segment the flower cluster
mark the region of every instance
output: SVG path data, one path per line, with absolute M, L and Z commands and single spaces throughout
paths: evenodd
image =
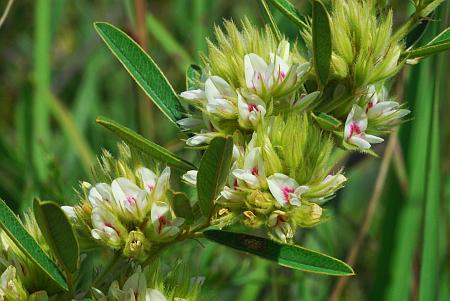
M 197 300 L 198 294 L 202 283 L 202 279 L 195 278 L 191 279 L 180 279 L 184 281 L 179 282 L 179 277 L 170 277 L 167 279 L 162 279 L 159 270 L 159 266 L 155 264 L 152 268 L 148 267 L 143 270 L 138 266 L 135 272 L 125 280 L 122 284 L 117 280 L 113 281 L 108 290 L 107 294 L 96 288 L 93 289 L 93 301 L 165 301 L 169 300 L 180 301 L 190 301 Z M 172 272 L 178 272 L 179 269 L 175 268 Z M 182 278 L 187 278 L 187 275 L 182 275 Z M 188 284 L 192 281 L 192 285 Z
M 342 187 L 346 179 L 340 171 L 332 172 L 332 167 L 329 160 L 332 144 L 330 136 L 311 124 L 311 119 L 306 114 L 298 116 L 293 115 L 273 117 L 269 120 L 269 124 L 265 130 L 261 128 L 253 134 L 249 142 L 244 146 L 234 145 L 234 161 L 228 182 L 217 201 L 218 209 L 215 223 L 222 227 L 238 220 L 251 227 L 266 227 L 269 233 L 273 238 L 286 242 L 291 241 L 297 226 L 310 227 L 320 222 L 323 218 L 321 205 L 334 196 L 337 190 Z M 195 171 L 191 171 L 184 175 L 185 181 L 195 185 Z
M 247 132 L 254 130 L 261 122 L 265 116 L 287 109 L 293 106 L 304 107 L 308 104 L 304 100 L 305 92 L 302 85 L 310 66 L 298 52 L 295 48 L 291 49 L 290 43 L 284 39 L 276 43 L 271 31 L 267 27 L 265 32 L 260 32 L 247 21 L 243 24 L 244 29 L 241 33 L 232 22 L 225 22 L 226 34 L 217 27 L 216 32 L 218 47 L 209 41 L 209 56 L 203 58 L 206 67 L 203 74 L 193 88 L 180 94 L 182 98 L 198 109 L 197 113 L 193 112 L 188 118 L 179 121 L 180 125 L 192 130 L 191 125 L 205 124 L 199 133 L 187 141 L 188 145 L 195 146 L 208 143 L 217 131 L 232 133 L 236 130 Z
M 323 87 L 317 83 L 312 58 L 304 56 L 283 37 L 277 39 L 269 27 L 261 32 L 245 20 L 241 31 L 231 22 L 226 22 L 223 30 L 216 28 L 216 43 L 209 41 L 208 54 L 203 56 L 204 66 L 200 75 L 190 81 L 189 89 L 180 95 L 195 110 L 189 110 L 188 117 L 179 121 L 180 125 L 195 134 L 186 141 L 189 146 L 200 146 L 209 143 L 215 136 L 234 135 L 234 160 L 228 183 L 217 200 L 216 223 L 223 226 L 238 221 L 253 227 L 265 226 L 274 237 L 283 241 L 290 241 L 297 226 L 309 227 L 323 220 L 322 204 L 334 196 L 337 190 L 343 186 L 346 180 L 341 171 L 334 168 L 329 156 L 335 146 L 375 154 L 370 148 L 374 144 L 384 142 L 381 136 L 390 132 L 409 112 L 396 101 L 388 98 L 383 82 L 396 73 L 402 64 L 399 60 L 402 45 L 391 37 L 392 12 L 388 12 L 385 18 L 379 18 L 372 3 L 351 0 L 340 3 L 334 2 L 330 23 L 333 30 L 331 72 L 330 80 Z M 312 53 L 311 24 L 306 22 L 302 35 Z M 182 177 L 187 183 L 195 184 L 195 171 L 191 171 Z
M 92 185 L 88 183 L 82 183 L 81 204 L 73 207 L 69 206 L 62 207 L 75 226 L 88 233 L 96 241 L 111 248 L 122 250 L 125 256 L 137 259 L 143 259 L 147 257 L 151 249 L 163 243 L 174 240 L 183 230 L 184 218 L 175 217 L 168 197 L 170 173 L 170 169 L 168 166 L 158 173 L 141 165 L 140 159 L 135 159 L 128 146 L 123 143 L 120 147 L 120 154 L 119 159 L 115 159 L 106 151 L 97 169 L 97 176 L 104 180 Z

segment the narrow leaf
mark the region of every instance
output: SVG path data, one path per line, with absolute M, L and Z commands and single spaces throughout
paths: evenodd
M 40 202 L 36 199 L 34 199 L 33 206 L 34 215 L 41 231 L 47 243 L 55 255 L 58 261 L 64 269 L 70 273 L 74 273 L 78 269 L 79 253 L 79 246 L 73 229 L 67 217 L 60 207 L 56 203 L 50 202 Z
M 298 10 L 296 8 L 290 1 L 286 0 L 269 0 L 274 6 L 293 22 L 300 28 L 304 28 L 306 24 L 302 21 L 302 17 Z
M 332 131 L 336 130 L 341 126 L 342 122 L 334 117 L 330 115 L 324 113 L 320 113 L 316 114 L 312 113 L 313 118 L 314 118 L 321 128 Z
M 442 32 L 431 41 L 424 46 L 408 51 L 404 53 L 410 59 L 419 57 L 423 57 L 428 56 L 440 52 L 450 49 L 450 27 Z
M 198 170 L 197 181 L 198 203 L 203 215 L 209 217 L 215 200 L 219 192 L 222 188 L 227 178 L 231 163 L 233 145 L 233 141 L 231 137 L 226 138 L 222 137 L 216 137 L 211 142 L 208 148 L 205 152 L 201 160 L 199 169 Z
M 172 205 L 174 212 L 177 217 L 181 217 L 185 219 L 189 223 L 190 223 L 194 220 L 194 216 L 193 211 L 191 207 L 190 202 L 186 194 L 177 192 L 173 194 L 172 201 Z
M 108 23 L 97 22 L 94 25 L 97 32 L 113 53 L 138 84 L 153 101 L 164 114 L 175 124 L 177 120 L 182 117 L 182 108 L 177 95 L 168 81 L 159 68 L 151 58 L 140 46 L 121 30 Z
M 430 23 L 433 18 L 433 13 L 426 17 L 421 19 L 417 25 L 408 33 L 405 39 L 405 48 L 408 48 L 413 46 L 418 42 L 420 41 L 429 26 Z
M 196 166 L 172 153 L 164 148 L 126 127 L 108 118 L 100 116 L 96 120 L 96 122 L 107 128 L 115 134 L 120 138 L 132 146 L 157 160 L 164 162 L 170 166 L 178 169 L 184 171 L 196 169 Z
M 258 256 L 276 262 L 281 265 L 287 267 L 304 271 L 335 276 L 345 276 L 354 275 L 353 269 L 345 263 L 337 259 L 327 255 L 301 247 L 293 245 L 282 244 L 268 239 L 245 234 L 216 230 L 208 230 L 203 232 L 206 238 L 223 245 Z
M 332 48 L 331 33 L 328 14 L 323 4 L 319 0 L 313 1 L 312 26 L 313 57 L 313 63 L 319 82 L 322 87 L 326 84 L 329 76 Z
M 25 229 L 17 217 L 1 198 L 0 201 L 0 222 L 3 229 L 6 233 L 20 249 L 25 254 L 38 266 L 57 284 L 64 290 L 68 291 L 68 286 L 61 272 L 56 265 L 45 253 L 33 238 Z
M 193 64 L 192 64 L 187 68 L 186 73 L 186 90 L 188 90 L 194 87 L 198 81 L 199 82 L 201 80 L 202 70 L 200 66 Z

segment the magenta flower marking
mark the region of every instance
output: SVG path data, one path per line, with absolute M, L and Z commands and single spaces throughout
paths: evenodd
M 349 126 L 350 126 L 350 133 L 348 138 L 349 138 L 356 134 L 356 135 L 361 134 L 361 130 L 359 126 L 356 122 L 351 122 Z
M 283 197 L 286 203 L 289 203 L 290 197 L 289 199 L 289 194 L 294 192 L 295 191 L 294 188 L 288 187 L 287 186 L 282 188 Z

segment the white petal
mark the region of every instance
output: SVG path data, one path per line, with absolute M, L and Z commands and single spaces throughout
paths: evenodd
M 198 89 L 196 90 L 191 90 L 185 91 L 180 94 L 181 97 L 187 100 L 201 100 L 206 98 L 206 96 L 205 91 Z
M 364 139 L 365 138 L 369 143 L 381 143 L 385 140 L 384 139 L 373 135 L 365 135 Z
M 187 138 L 186 144 L 190 146 L 197 146 L 205 144 L 207 144 L 213 139 L 204 135 L 195 135 L 188 139 Z
M 165 195 L 168 189 L 169 189 L 170 181 L 170 167 L 166 167 L 163 171 L 159 176 L 157 182 L 154 194 L 155 198 L 156 201 L 160 201 Z
M 270 191 L 274 197 L 279 203 L 280 205 L 284 206 L 290 202 L 290 194 L 292 194 L 299 185 L 295 180 L 283 174 L 275 173 L 267 179 Z
M 260 183 L 257 177 L 250 172 L 247 171 L 242 169 L 237 169 L 232 172 L 232 173 L 236 178 L 243 181 L 252 188 L 259 188 L 260 184 Z
M 363 139 L 357 136 L 352 136 L 349 140 L 350 143 L 355 145 L 362 149 L 369 149 L 371 147 L 370 143 Z
M 262 77 L 265 73 L 267 68 L 267 63 L 259 56 L 253 53 L 251 53 L 244 56 L 244 60 L 245 78 L 247 86 L 250 89 L 260 87 L 261 83 L 263 79 Z M 259 75 L 259 80 L 258 78 Z
M 190 170 L 183 174 L 182 176 L 182 180 L 183 180 L 189 184 L 196 186 L 197 180 L 197 175 L 198 171 L 196 170 Z
M 136 171 L 142 182 L 144 186 L 143 188 L 147 190 L 148 193 L 152 193 L 153 189 L 154 190 L 156 183 L 156 176 L 154 172 L 147 168 L 143 167 L 139 168 Z

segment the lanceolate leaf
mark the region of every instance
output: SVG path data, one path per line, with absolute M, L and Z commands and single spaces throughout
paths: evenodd
M 25 254 L 38 266 L 57 284 L 64 290 L 68 291 L 68 286 L 61 272 L 56 265 L 44 252 L 38 244 L 25 229 L 17 217 L 6 204 L 3 200 L 0 199 L 0 222 L 3 229 L 6 233 L 15 243 L 21 250 Z
M 450 49 L 450 27 L 442 32 L 426 45 L 422 47 L 405 52 L 409 59 L 428 56 L 436 53 Z
M 324 113 L 320 113 L 316 114 L 312 113 L 313 118 L 314 118 L 321 128 L 332 131 L 336 130 L 341 126 L 342 122 L 334 117 L 330 115 Z
M 227 177 L 231 163 L 233 145 L 233 141 L 231 137 L 226 138 L 222 137 L 216 137 L 211 142 L 208 148 L 205 152 L 201 160 L 199 169 L 198 170 L 197 181 L 198 203 L 203 215 L 209 217 L 211 213 L 211 209 L 216 198 L 223 186 Z
M 79 246 L 73 229 L 67 217 L 60 207 L 56 203 L 50 202 L 40 202 L 36 198 L 33 203 L 33 209 L 36 220 L 41 231 L 45 239 L 61 265 L 64 269 L 70 273 L 74 273 L 78 269 L 79 253 Z
M 354 275 L 353 269 L 345 263 L 335 258 L 299 246 L 283 244 L 267 239 L 250 235 L 230 232 L 217 230 L 208 230 L 204 232 L 206 238 L 213 241 L 235 249 L 249 253 L 276 262 L 280 265 L 295 269 L 316 273 L 338 276 L 345 276 Z
M 294 5 L 288 0 L 269 0 L 273 5 L 292 21 L 300 28 L 304 28 L 305 24 L 302 20 L 302 16 L 301 15 Z
M 188 90 L 192 88 L 198 81 L 199 83 L 202 74 L 202 70 L 200 66 L 193 64 L 192 64 L 187 68 L 186 73 L 186 90 Z
M 170 166 L 178 169 L 184 171 L 189 170 L 196 169 L 196 166 L 172 153 L 164 148 L 156 144 L 137 133 L 126 127 L 108 118 L 101 116 L 97 118 L 96 122 L 107 128 L 119 137 L 130 145 L 150 156 L 157 160 L 164 162 Z
M 157 65 L 145 51 L 125 33 L 119 29 L 108 23 L 98 22 L 94 25 L 98 33 L 113 53 L 139 85 L 167 117 L 175 124 L 177 120 L 182 117 L 182 108 L 177 95 L 172 87 Z
M 332 49 L 331 33 L 328 14 L 323 4 L 320 1 L 316 0 L 313 3 L 312 26 L 313 57 L 313 62 L 316 74 L 317 74 L 318 80 L 322 87 L 326 84 L 329 75 Z

